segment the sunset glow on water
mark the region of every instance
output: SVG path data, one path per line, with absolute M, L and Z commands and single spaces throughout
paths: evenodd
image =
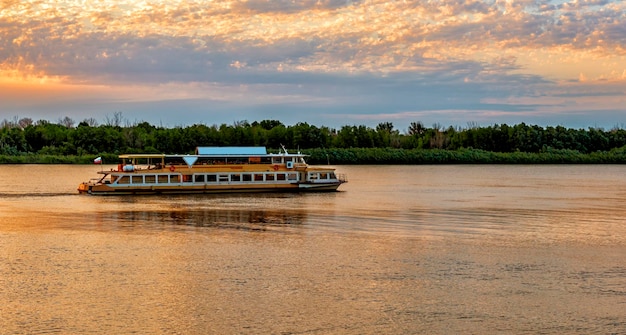
M 92 176 L 98 167 L 53 165 L 2 166 L 0 172 L 0 328 L 9 333 L 240 333 L 389 334 L 510 333 L 621 333 L 626 331 L 624 304 L 626 239 L 624 166 L 617 165 L 575 165 L 513 166 L 497 165 L 419 166 L 337 166 L 338 170 L 351 176 L 340 192 L 169 196 L 117 196 L 105 197 L 77 195 L 74 184 Z

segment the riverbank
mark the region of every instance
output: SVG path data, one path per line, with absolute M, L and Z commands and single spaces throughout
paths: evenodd
M 606 152 L 596 152 L 585 154 L 575 150 L 557 150 L 549 149 L 539 153 L 517 152 L 493 152 L 473 149 L 447 150 L 432 149 L 428 150 L 418 149 L 409 150 L 385 148 L 355 148 L 351 149 L 317 149 L 304 151 L 311 156 L 308 160 L 311 164 L 324 164 L 328 163 L 335 164 L 622 164 L 626 163 L 626 151 L 623 147 Z
M 72 155 L 65 156 L 61 155 L 50 155 L 28 154 L 22 155 L 0 155 L 0 164 L 92 164 L 95 157 L 95 155 L 76 156 Z M 117 163 L 118 160 L 117 155 L 110 155 L 109 159 L 103 160 L 106 162 L 113 163 Z
M 331 149 L 314 149 L 302 150 L 302 152 L 309 155 L 308 162 L 312 164 L 336 164 L 340 165 L 359 164 L 495 164 L 626 164 L 626 148 L 620 148 L 609 151 L 599 151 L 586 154 L 575 150 L 560 150 L 548 149 L 539 153 L 517 152 L 494 152 L 472 149 L 449 150 L 429 149 L 413 149 L 409 150 L 388 148 L 351 148 L 347 149 L 333 148 Z M 30 154 L 18 155 L 0 155 L 0 164 L 91 164 L 96 156 L 101 156 L 104 163 L 117 163 L 118 159 L 117 154 L 104 153 L 96 155 L 70 155 L 66 156 Z

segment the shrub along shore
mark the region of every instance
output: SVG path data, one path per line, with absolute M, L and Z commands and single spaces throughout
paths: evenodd
M 117 164 L 119 153 L 171 153 L 192 154 L 197 146 L 265 146 L 275 153 L 283 144 L 288 148 L 300 148 L 303 153 L 310 155 L 309 162 L 313 164 L 535 164 L 626 163 L 626 129 L 617 126 L 609 130 L 600 128 L 574 129 L 557 126 L 543 127 L 521 123 L 516 125 L 496 124 L 484 127 L 469 123 L 467 128 L 444 127 L 435 123 L 431 129 L 418 121 L 410 123 L 406 131 L 397 130 L 391 122 L 383 122 L 374 127 L 345 125 L 338 129 L 323 126 L 319 127 L 303 122 L 288 126 L 277 120 L 246 121 L 217 125 L 195 124 L 190 126 L 169 128 L 153 125 L 147 122 L 131 123 L 119 112 L 107 118 L 105 124 L 99 125 L 95 119 L 86 119 L 75 126 L 75 121 L 67 116 L 56 124 L 45 120 L 34 121 L 28 117 L 0 121 L 0 164 L 91 164 L 94 158 L 100 156 L 105 164 Z
M 626 164 L 626 146 L 608 151 L 600 151 L 588 153 L 582 153 L 575 150 L 558 149 L 550 149 L 538 153 L 518 152 L 494 152 L 476 149 L 445 150 L 441 149 L 405 149 L 383 148 L 343 148 L 321 149 L 307 149 L 301 151 L 309 156 L 307 160 L 309 164 L 321 165 L 330 164 L 342 165 L 349 164 L 363 164 L 367 165 L 384 164 L 522 164 Z M 92 164 L 96 155 L 58 155 L 22 154 L 20 155 L 0 155 L 0 164 Z M 118 160 L 117 154 L 100 154 L 104 164 L 117 164 Z M 269 150 L 274 153 L 279 150 Z

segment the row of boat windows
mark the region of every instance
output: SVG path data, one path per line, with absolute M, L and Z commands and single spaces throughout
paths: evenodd
M 167 174 L 150 175 L 114 176 L 112 182 L 117 182 L 119 184 L 153 184 L 180 183 L 182 177 L 182 182 L 207 183 L 247 182 L 282 181 L 298 181 L 298 173 L 235 173 L 233 174 L 199 174 L 189 175 Z M 318 180 L 335 179 L 335 173 L 311 173 L 308 177 L 312 180 Z

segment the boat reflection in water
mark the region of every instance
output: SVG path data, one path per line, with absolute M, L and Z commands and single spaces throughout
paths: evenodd
M 337 192 L 288 192 L 161 195 L 85 196 L 75 195 L 75 179 L 88 179 L 94 167 L 66 165 L 0 165 L 0 334 L 441 334 L 626 334 L 626 263 L 626 165 L 531 165 L 341 166 L 352 180 Z
M 280 211 L 276 210 L 218 209 L 193 209 L 189 210 L 173 209 L 171 210 L 121 211 L 103 212 L 98 214 L 98 220 L 105 222 L 115 222 L 123 226 L 132 226 L 139 225 L 143 228 L 148 224 L 158 227 L 164 228 L 171 226 L 206 227 L 213 228 L 261 231 L 269 230 L 273 227 L 300 226 L 304 224 L 307 215 L 305 211 Z

